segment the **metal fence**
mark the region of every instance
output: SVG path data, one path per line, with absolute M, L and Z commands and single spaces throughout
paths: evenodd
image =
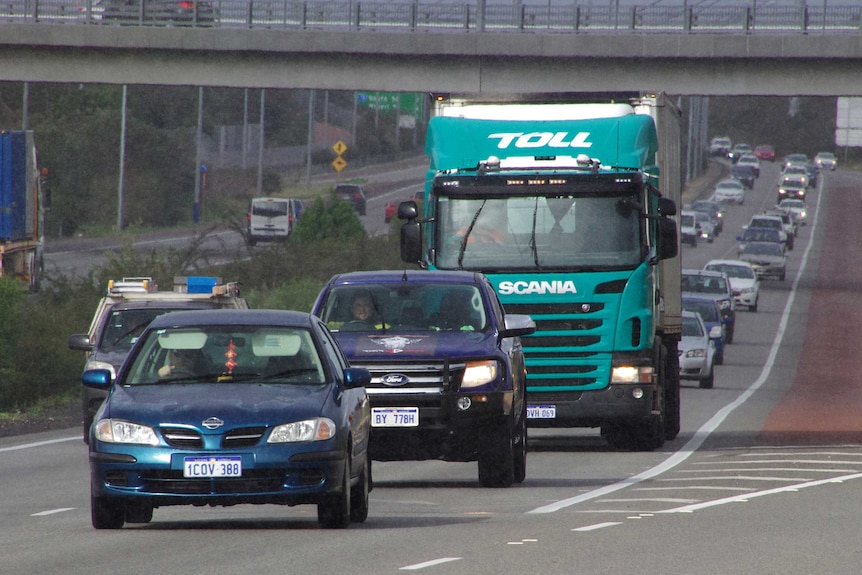
M 544 33 L 670 33 L 677 34 L 860 33 L 862 29 L 862 7 L 857 3 L 846 5 L 829 5 L 826 1 L 796 6 L 758 6 L 755 0 L 751 5 L 700 6 L 606 6 L 552 4 L 490 4 L 483 0 L 474 3 L 370 2 L 317 2 L 286 0 L 71 0 L 0 0 L 0 22 L 137 26 L 182 26 L 228 28 L 301 29 L 404 32 L 422 31 Z

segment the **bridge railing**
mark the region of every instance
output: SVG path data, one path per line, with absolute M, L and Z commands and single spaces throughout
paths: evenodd
M 26 22 L 50 24 L 124 25 L 129 26 L 177 26 L 284 29 L 321 29 L 413 31 L 568 33 L 672 33 L 687 34 L 862 33 L 862 7 L 858 2 L 841 6 L 819 2 L 797 6 L 766 6 L 730 4 L 726 6 L 609 6 L 511 3 L 495 4 L 483 0 L 452 4 L 394 1 L 390 2 L 262 0 L 0 0 L 0 22 Z

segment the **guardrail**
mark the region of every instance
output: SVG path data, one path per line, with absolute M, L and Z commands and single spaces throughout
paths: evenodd
M 580 5 L 490 4 L 483 0 L 472 3 L 451 4 L 412 2 L 320 2 L 276 0 L 33 0 L 0 0 L 0 22 L 24 22 L 46 24 L 66 24 L 286 29 L 316 29 L 389 32 L 493 32 L 605 34 L 624 33 L 676 33 L 681 34 L 862 33 L 862 5 L 829 6 L 826 1 L 794 7 L 757 6 L 755 1 L 751 6 L 584 6 Z

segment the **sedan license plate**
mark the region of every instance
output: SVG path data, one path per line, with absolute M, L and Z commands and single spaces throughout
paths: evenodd
M 556 419 L 556 410 L 555 405 L 528 405 L 527 410 L 527 415 L 528 419 Z
M 394 407 L 390 408 L 372 408 L 372 427 L 418 427 L 419 423 L 419 407 Z
M 184 457 L 184 477 L 191 478 L 232 477 L 240 477 L 242 474 L 242 459 L 240 456 L 218 457 Z

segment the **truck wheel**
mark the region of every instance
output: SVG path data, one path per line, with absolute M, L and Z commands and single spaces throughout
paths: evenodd
M 92 524 L 95 529 L 119 529 L 123 527 L 125 520 L 125 507 L 120 503 L 110 498 L 102 497 L 98 497 L 91 494 L 91 518 Z
M 612 448 L 627 451 L 651 451 L 659 448 L 664 444 L 668 427 L 672 427 L 678 434 L 678 398 L 679 388 L 678 367 L 673 367 L 678 359 L 670 356 L 669 351 L 663 344 L 659 344 L 654 353 L 654 360 L 658 370 L 659 387 L 655 399 L 657 405 L 653 406 L 653 414 L 638 421 L 612 424 L 602 427 L 602 433 Z M 669 407 L 669 401 L 677 404 Z M 668 410 L 673 407 L 673 416 Z M 672 421 L 668 421 L 669 416 Z
M 651 451 L 660 447 L 664 441 L 664 430 L 660 418 L 652 417 L 635 423 L 606 425 L 602 427 L 602 434 L 613 449 L 623 451 Z
M 478 453 L 478 475 L 480 484 L 485 487 L 509 487 L 513 484 L 515 477 L 515 451 L 514 430 L 511 422 L 507 420 L 506 424 L 488 425 L 480 439 Z
M 664 408 L 665 412 L 664 419 L 665 426 L 664 433 L 665 440 L 672 440 L 676 438 L 680 430 L 681 424 L 680 407 L 681 403 L 680 396 L 680 382 L 678 353 L 676 344 L 675 343 L 670 346 L 665 355 L 666 362 L 665 366 L 664 399 Z

